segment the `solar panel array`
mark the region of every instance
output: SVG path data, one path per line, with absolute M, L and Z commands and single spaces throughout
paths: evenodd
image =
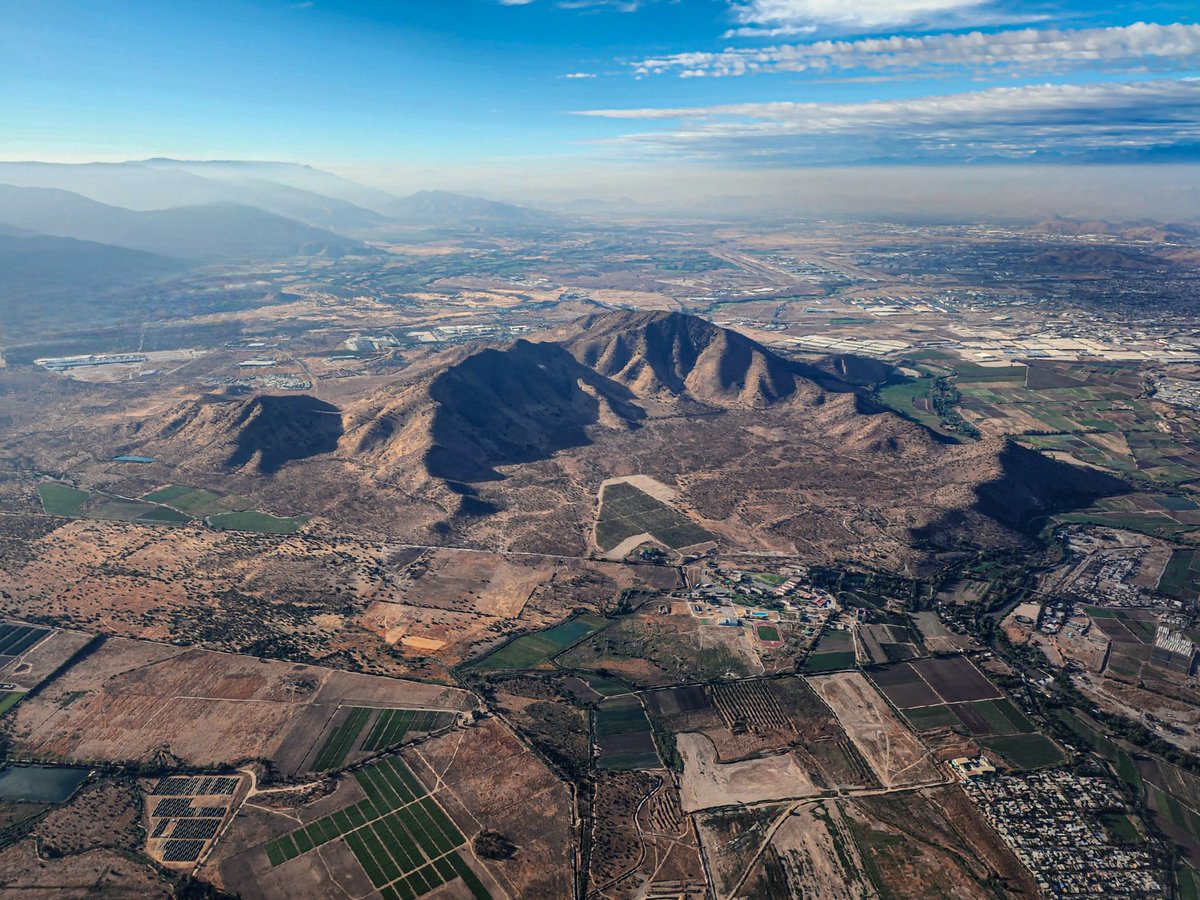
M 197 863 L 203 851 L 216 836 L 234 798 L 240 779 L 230 776 L 184 776 L 161 777 L 149 793 L 151 852 L 157 850 L 163 863 Z

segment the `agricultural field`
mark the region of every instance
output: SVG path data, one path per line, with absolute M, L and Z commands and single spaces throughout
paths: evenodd
M 1158 582 L 1158 591 L 1175 598 L 1195 600 L 1200 599 L 1200 551 L 1189 549 L 1177 549 L 1172 552 L 1171 557 Z
M 1065 761 L 1064 753 L 1053 741 L 1044 735 L 1036 732 L 993 736 L 980 738 L 980 745 L 1006 759 L 1010 765 L 1019 770 L 1027 770 L 1059 765 Z
M 896 716 L 883 698 L 861 673 L 851 672 L 809 678 L 810 685 L 832 710 L 852 742 L 866 760 L 883 787 L 897 787 L 933 783 L 942 779 L 924 748 L 912 733 Z
M 602 486 L 600 497 L 600 505 L 594 532 L 595 545 L 603 552 L 610 553 L 632 539 L 646 534 L 673 551 L 713 541 L 714 536 L 673 507 L 628 483 L 619 482 Z
M 118 496 L 101 491 L 84 491 L 56 482 L 45 481 L 38 485 L 37 493 L 47 514 L 71 518 L 80 516 L 92 519 L 153 525 L 184 525 L 199 520 L 214 530 L 229 530 L 276 534 L 291 534 L 300 529 L 308 520 L 309 516 L 282 517 L 251 509 L 252 503 L 248 498 L 180 485 L 172 485 L 149 492 L 136 499 Z
M 863 665 L 875 665 L 915 658 L 927 655 L 920 635 L 911 625 L 867 624 L 858 624 L 855 632 L 865 658 Z
M 295 774 L 302 769 L 338 707 L 357 706 L 419 707 L 449 713 L 471 707 L 472 697 L 456 689 L 330 669 L 109 637 L 38 693 L 15 707 L 9 734 L 14 746 L 28 756 L 66 760 L 108 760 L 143 763 L 170 752 L 183 765 L 214 766 L 252 758 L 271 759 L 282 773 Z
M 42 627 L 22 625 L 10 623 L 0 623 L 0 662 L 5 657 L 17 657 L 22 655 L 41 640 L 51 633 L 50 629 Z
M 1130 530 L 1166 540 L 1172 540 L 1200 529 L 1200 509 L 1178 509 L 1177 498 L 1172 495 L 1145 493 L 1134 493 L 1103 499 L 1079 511 L 1057 515 L 1056 520 L 1065 523 L 1090 524 Z
M 597 705 L 594 714 L 595 738 L 598 750 L 598 766 L 602 769 L 623 770 L 660 768 L 661 764 L 655 746 L 651 727 L 640 701 L 634 696 L 606 698 Z
M 868 676 L 917 732 L 934 732 L 950 729 L 979 741 L 984 746 L 1001 755 L 1017 768 L 1032 768 L 1060 761 L 1063 755 L 1054 743 L 1036 731 L 1034 724 L 1008 699 L 964 656 L 940 659 L 929 659 L 872 670 Z
M 547 668 L 553 657 L 605 627 L 609 623 L 602 617 L 584 614 L 540 632 L 519 637 L 472 664 L 473 668 L 484 670 L 511 670 Z
M 353 773 L 365 796 L 363 801 L 313 821 L 264 845 L 263 850 L 271 867 L 278 867 L 333 841 L 344 841 L 376 890 L 386 900 L 409 899 L 425 895 L 445 883 L 461 879 L 475 900 L 485 900 L 493 895 L 459 851 L 467 841 L 434 798 L 430 796 L 405 763 L 397 757 L 389 757 Z
M 815 673 L 852 668 L 856 665 L 856 655 L 852 633 L 848 631 L 828 630 L 823 632 L 815 646 L 805 659 L 803 665 L 803 671 L 807 673 Z
M 89 492 L 79 490 L 57 482 L 44 482 L 38 485 L 37 492 L 46 514 L 64 517 L 72 517 L 91 498 Z
M 1084 610 L 1092 621 L 1093 625 L 1115 644 L 1152 644 L 1155 639 L 1158 617 L 1152 610 L 1129 609 L 1082 606 Z
M 619 618 L 614 624 L 577 645 L 556 660 L 559 665 L 568 669 L 614 674 L 632 684 L 643 687 L 661 686 L 687 681 L 703 681 L 762 673 L 763 668 L 746 629 L 707 624 L 689 615 L 661 615 L 651 611 L 643 611 Z
M 486 720 L 463 732 L 451 732 L 408 747 L 402 752 L 416 775 L 435 796 L 463 833 L 469 836 L 483 829 L 506 835 L 518 848 L 514 857 L 486 860 L 487 871 L 502 884 L 508 896 L 549 897 L 570 897 L 573 852 L 571 795 L 568 790 L 533 752 L 494 720 Z
M 407 739 L 449 726 L 454 723 L 455 713 L 413 709 L 381 709 L 355 706 L 342 708 L 331 720 L 324 741 L 314 745 L 315 759 L 305 767 L 320 773 L 344 767 L 348 760 L 356 761 L 366 754 L 391 748 Z
M 248 510 L 253 507 L 253 501 L 248 498 L 233 494 L 224 494 L 201 488 L 172 484 L 155 490 L 142 495 L 141 499 L 151 503 L 167 506 L 193 518 L 203 518 L 224 513 Z
M 1145 789 L 1147 804 L 1157 825 L 1183 851 L 1184 859 L 1193 866 L 1200 866 L 1200 777 L 1194 775 L 1155 757 L 1140 757 L 1135 763 Z
M 930 393 L 936 379 L 927 373 L 918 378 L 895 379 L 877 390 L 876 396 L 885 406 L 934 430 L 943 431 L 942 418 L 934 409 Z

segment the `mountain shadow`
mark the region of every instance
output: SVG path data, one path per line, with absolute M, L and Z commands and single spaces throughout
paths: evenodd
M 235 448 L 226 461 L 228 468 L 239 468 L 252 463 L 260 474 L 273 474 L 290 462 L 334 451 L 343 433 L 341 411 L 331 404 L 309 395 L 286 396 L 262 395 L 242 404 L 232 425 L 236 430 Z
M 1044 520 L 1051 516 L 1084 508 L 1103 498 L 1131 492 L 1135 488 L 1121 479 L 1103 472 L 1053 459 L 1007 439 L 991 462 L 993 476 L 976 484 L 973 489 L 976 499 L 971 509 L 1013 530 L 1031 537 L 1036 534 Z M 914 539 L 939 547 L 946 546 L 946 535 L 962 534 L 964 524 L 963 510 L 949 512 L 939 520 L 912 532 Z
M 502 479 L 496 467 L 542 460 L 560 450 L 589 444 L 588 427 L 599 424 L 620 428 L 634 428 L 645 415 L 631 391 L 583 365 L 558 344 L 518 341 L 506 348 L 481 350 L 441 373 L 429 384 L 428 395 L 436 404 L 430 434 L 432 442 L 425 455 L 425 467 L 431 476 L 453 482 L 476 482 Z

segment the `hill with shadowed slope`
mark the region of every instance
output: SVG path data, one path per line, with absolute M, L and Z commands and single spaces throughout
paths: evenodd
M 599 485 L 614 476 L 647 474 L 676 490 L 678 507 L 731 545 L 764 550 L 804 547 L 828 555 L 852 552 L 885 565 L 912 568 L 940 549 L 1020 544 L 1024 529 L 1048 513 L 1126 489 L 1118 480 L 1062 463 L 1000 440 L 952 446 L 918 425 L 879 409 L 851 390 L 829 391 L 817 382 L 829 374 L 785 358 L 741 335 L 682 314 L 617 311 L 595 315 L 531 341 L 461 348 L 435 355 L 383 388 L 319 410 L 320 441 L 301 439 L 312 432 L 315 398 L 289 398 L 290 407 L 264 397 L 223 401 L 219 415 L 190 407 L 145 425 L 124 446 L 200 468 L 219 466 L 248 475 L 273 474 L 265 490 L 279 494 L 281 503 L 335 517 L 352 508 L 357 521 L 417 541 L 457 541 L 492 547 L 578 553 L 585 549 Z M 287 434 L 288 453 L 257 452 L 262 433 Z M 273 418 L 270 430 L 258 427 L 266 403 Z

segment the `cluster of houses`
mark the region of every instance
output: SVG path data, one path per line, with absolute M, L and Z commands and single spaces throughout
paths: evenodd
M 1125 815 L 1125 801 L 1108 779 L 1076 775 L 1065 768 L 1022 775 L 990 775 L 964 779 L 963 788 L 1009 846 L 1034 875 L 1043 894 L 1052 898 L 1081 897 L 1167 897 L 1167 881 L 1161 853 L 1153 840 L 1129 846 L 1114 841 L 1105 829 L 1100 813 Z

